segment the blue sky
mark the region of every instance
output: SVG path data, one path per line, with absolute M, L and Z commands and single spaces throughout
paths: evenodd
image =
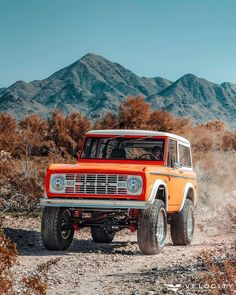
M 18 80 L 28 81 L 45 78 L 59 69 L 64 67 L 77 60 L 88 52 L 99 54 L 110 60 L 117 62 L 141 76 L 146 76 L 150 77 L 159 76 L 174 80 L 187 73 L 191 73 L 217 83 L 228 81 L 236 83 L 236 0 L 111 0 L 0 0 L 0 87 L 8 86 Z

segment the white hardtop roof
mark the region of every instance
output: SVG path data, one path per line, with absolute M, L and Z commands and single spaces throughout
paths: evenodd
M 86 135 L 110 135 L 125 136 L 129 135 L 140 136 L 148 136 L 146 137 L 153 136 L 166 136 L 177 140 L 187 144 L 190 144 L 190 142 L 186 139 L 183 137 L 170 133 L 162 132 L 158 131 L 142 130 L 121 129 L 111 129 L 109 130 L 92 130 L 86 133 Z

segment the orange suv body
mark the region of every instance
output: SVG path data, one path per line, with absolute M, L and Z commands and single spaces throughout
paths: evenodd
M 62 237 L 57 246 L 51 247 L 47 240 L 48 231 L 46 222 L 50 217 L 50 212 L 57 210 L 58 215 L 66 219 L 65 226 L 61 228 L 68 232 L 73 233 L 75 229 L 87 226 L 91 227 L 92 238 L 97 242 L 111 242 L 118 230 L 128 227 L 133 231 L 137 229 L 139 248 L 145 254 L 155 254 L 161 251 L 164 245 L 167 227 L 167 223 L 170 223 L 173 243 L 177 245 L 181 244 L 185 245 L 191 243 L 194 226 L 194 209 L 197 203 L 197 178 L 193 169 L 190 142 L 184 138 L 170 133 L 142 130 L 96 130 L 86 133 L 84 143 L 76 164 L 52 164 L 49 168 L 46 175 L 45 196 L 41 201 L 41 205 L 44 209 L 42 224 L 42 235 L 45 246 L 60 250 L 60 243 L 68 245 L 61 248 L 67 248 L 71 241 L 66 244 Z M 148 231 L 155 234 L 156 238 L 145 245 L 148 235 Z

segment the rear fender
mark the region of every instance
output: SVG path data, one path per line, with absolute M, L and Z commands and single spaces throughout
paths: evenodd
M 193 190 L 193 204 L 195 208 L 197 200 L 196 193 L 194 187 L 195 186 L 191 183 L 186 183 L 183 193 L 183 196 L 181 205 L 179 211 L 181 211 L 182 210 L 186 199 L 190 188 L 191 189 Z

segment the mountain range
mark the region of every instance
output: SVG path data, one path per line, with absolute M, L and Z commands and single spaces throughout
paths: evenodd
M 47 117 L 53 109 L 59 109 L 66 115 L 75 111 L 79 111 L 93 119 L 103 114 L 107 111 L 117 112 L 119 104 L 124 97 L 131 96 L 143 96 L 146 101 L 150 103 L 153 110 L 160 109 L 166 110 L 177 116 L 184 117 L 190 117 L 195 123 L 204 123 L 211 120 L 223 120 L 230 128 L 236 128 L 236 84 L 225 82 L 221 84 L 213 83 L 192 74 L 187 74 L 173 82 L 169 80 L 159 77 L 152 78 L 140 77 L 117 63 L 114 63 L 98 55 L 88 53 L 76 62 L 56 72 L 44 80 L 35 80 L 31 82 L 18 81 L 7 88 L 0 88 L 0 111 L 8 112 L 14 115 L 17 119 L 21 119 L 29 114 L 36 113 L 43 117 Z

